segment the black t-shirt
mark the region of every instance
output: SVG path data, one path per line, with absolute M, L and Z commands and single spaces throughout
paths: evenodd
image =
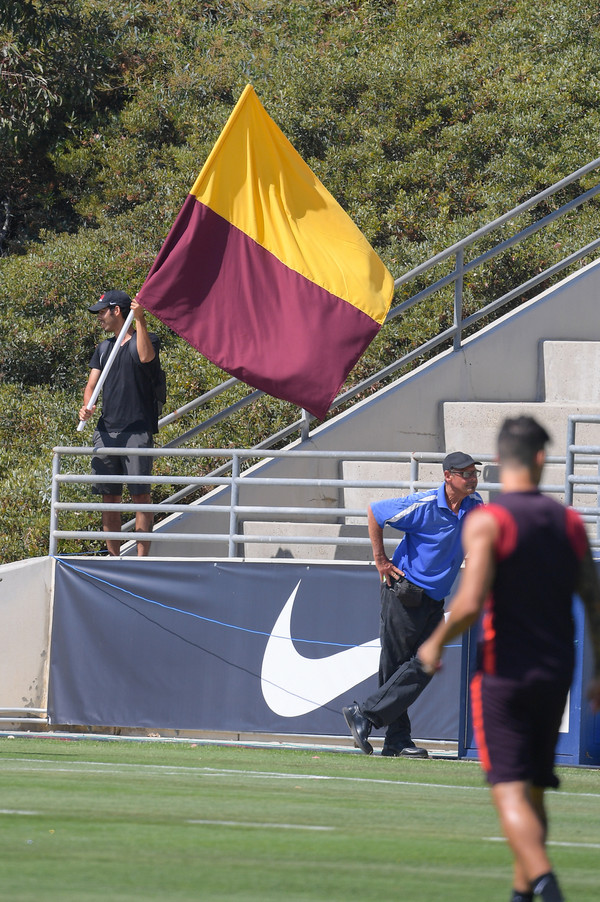
M 154 333 L 148 333 L 155 351 L 155 358 L 150 363 L 141 363 L 137 349 L 137 343 L 135 334 L 119 349 L 102 388 L 102 413 L 98 426 L 109 431 L 156 432 L 158 419 L 153 382 L 153 377 L 159 369 L 159 357 L 160 341 Z M 114 346 L 115 337 L 106 340 L 96 347 L 90 362 L 90 369 L 103 369 Z

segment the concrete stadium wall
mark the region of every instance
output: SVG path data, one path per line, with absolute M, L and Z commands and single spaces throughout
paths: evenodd
M 48 670 L 51 623 L 51 600 L 53 573 L 53 562 L 49 557 L 44 557 L 12 563 L 0 566 L 0 635 L 2 639 L 0 658 L 0 709 L 46 709 L 48 693 Z M 2 711 L 3 716 L 13 716 L 9 711 Z M 15 722 L 20 722 L 19 716 L 14 716 Z

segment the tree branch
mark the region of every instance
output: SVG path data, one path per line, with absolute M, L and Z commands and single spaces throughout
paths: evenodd
M 3 247 L 7 239 L 10 228 L 10 222 L 12 217 L 11 212 L 11 205 L 9 199 L 6 199 L 0 204 L 4 210 L 4 222 L 0 231 L 0 257 L 3 253 Z

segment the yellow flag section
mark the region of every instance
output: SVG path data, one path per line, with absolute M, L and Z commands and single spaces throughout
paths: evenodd
M 247 85 L 206 162 L 191 192 L 197 199 L 273 254 L 281 262 L 332 294 L 350 303 L 381 325 L 389 309 L 393 293 L 393 278 L 355 224 L 317 178 L 265 110 L 251 85 Z

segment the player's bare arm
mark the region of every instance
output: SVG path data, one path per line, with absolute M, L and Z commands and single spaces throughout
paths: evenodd
M 155 351 L 149 336 L 145 315 L 145 310 L 134 297 L 131 303 L 131 308 L 134 313 L 134 318 L 136 322 L 136 339 L 138 355 L 142 363 L 150 363 L 155 357 Z
M 95 411 L 95 404 L 92 409 L 88 409 L 87 406 L 95 388 L 101 373 L 101 371 L 97 369 L 92 369 L 84 390 L 83 401 L 83 406 L 80 408 L 79 415 L 80 420 L 87 420 L 92 416 Z
M 383 529 L 377 521 L 370 507 L 368 509 L 368 532 L 372 547 L 374 560 L 377 569 L 382 581 L 385 579 L 388 585 L 391 585 L 391 579 L 396 579 L 403 574 L 392 562 L 388 557 L 385 551 L 383 537 Z
M 447 618 L 443 620 L 425 643 L 419 648 L 417 655 L 426 672 L 433 674 L 440 666 L 444 646 L 447 642 L 466 631 L 479 617 L 493 580 L 495 566 L 493 549 L 497 537 L 498 527 L 497 521 L 485 511 L 475 511 L 466 518 L 463 534 L 463 545 L 466 557 L 465 566 L 458 590 L 451 604 Z

